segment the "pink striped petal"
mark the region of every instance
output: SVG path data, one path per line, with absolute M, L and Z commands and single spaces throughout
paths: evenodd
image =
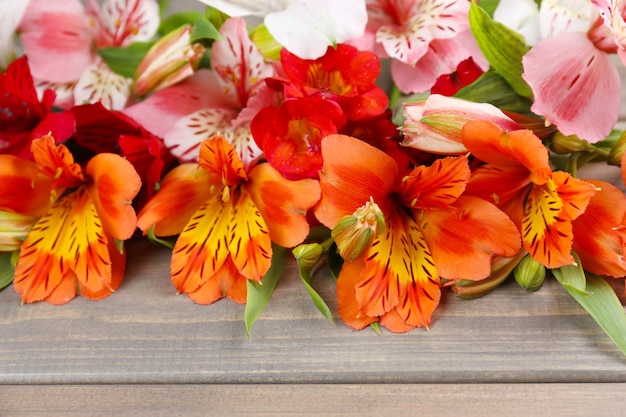
M 219 107 L 228 107 L 229 103 L 218 84 L 217 77 L 212 71 L 203 69 L 197 71 L 194 75 L 182 82 L 158 92 L 141 102 L 125 108 L 123 112 L 139 123 L 156 136 L 163 138 L 171 127 L 181 118 L 201 109 Z
M 128 100 L 132 83 L 132 79 L 124 77 L 112 72 L 102 61 L 93 65 L 82 75 L 75 88 L 74 93 L 75 105 L 91 103 L 101 102 L 104 107 L 111 110 L 122 110 L 125 106 Z
M 607 54 L 595 48 L 584 32 L 568 32 L 542 41 L 529 51 L 523 59 L 524 70 L 523 77 L 532 89 L 535 101 L 531 109 L 534 113 L 545 116 L 548 122 L 554 124 L 564 135 L 576 135 L 592 143 L 605 139 L 610 133 L 618 119 L 620 108 L 620 77 L 615 65 Z
M 77 82 L 61 83 L 54 83 L 35 80 L 35 86 L 40 101 L 46 90 L 52 90 L 56 95 L 54 102 L 54 106 L 64 110 L 67 110 L 74 106 L 74 89 Z
M 96 57 L 91 48 L 92 37 L 89 25 L 80 0 L 59 0 L 54 2 L 46 0 L 31 0 L 20 26 L 22 44 L 25 52 L 28 56 L 32 74 L 34 79 L 58 83 L 74 82 L 78 80 L 85 70 L 95 62 Z
M 211 62 L 213 70 L 218 74 L 223 86 L 225 94 L 233 100 L 233 107 L 245 107 L 250 96 L 265 78 L 275 75 L 274 66 L 265 62 L 263 56 L 249 38 L 245 21 L 240 18 L 229 18 L 220 29 L 221 39 L 213 43 L 211 54 Z
M 182 162 L 194 162 L 198 161 L 200 143 L 219 134 L 226 139 L 235 149 L 247 170 L 262 156 L 262 152 L 258 147 L 251 134 L 249 125 L 232 126 L 232 120 L 238 115 L 235 110 L 221 108 L 210 108 L 201 110 L 180 119 L 164 137 L 164 142 L 169 151 Z
M 89 0 L 87 10 L 94 28 L 97 47 L 110 46 L 127 46 L 134 42 L 141 42 L 150 40 L 155 34 L 160 23 L 158 3 L 154 0 L 104 0 L 101 6 L 94 0 Z

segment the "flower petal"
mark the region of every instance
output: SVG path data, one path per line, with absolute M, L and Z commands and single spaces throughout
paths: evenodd
M 98 47 L 109 46 L 127 46 L 134 42 L 145 42 L 150 40 L 156 32 L 160 23 L 158 2 L 151 0 L 104 0 L 101 7 L 93 0 L 89 0 L 87 12 L 91 18 L 91 22 L 95 25 L 96 41 Z
M 601 181 L 585 180 L 596 186 L 597 190 L 591 199 L 584 213 L 573 222 L 574 243 L 572 247 L 575 253 L 580 257 L 582 265 L 585 270 L 594 274 L 615 277 L 622 277 L 626 275 L 626 263 L 624 257 L 624 250 L 621 237 L 616 229 L 623 229 L 623 224 L 626 217 L 626 198 L 621 190 L 611 184 Z
M 605 139 L 610 133 L 618 119 L 620 108 L 620 76 L 614 63 L 607 54 L 597 49 L 584 32 L 569 32 L 543 40 L 528 52 L 523 59 L 524 72 L 522 76 L 532 89 L 535 99 L 531 109 L 534 113 L 545 116 L 547 121 L 557 126 L 564 135 L 576 135 L 592 143 Z
M 52 181 L 48 176 L 42 175 L 38 175 L 39 167 L 33 162 L 28 160 L 20 159 L 12 155 L 0 155 L 0 209 L 7 210 L 30 216 L 38 217 L 42 216 L 50 205 L 50 200 Z
M 210 177 L 208 171 L 201 169 L 195 164 L 183 164 L 170 171 L 161 182 L 159 191 L 149 200 L 138 215 L 137 225 L 145 234 L 153 225 L 155 236 L 172 236 L 181 233 L 187 223 L 202 204 L 211 198 L 210 183 Z
M 92 38 L 90 30 L 83 6 L 79 0 L 61 0 L 53 2 L 45 0 L 31 0 L 20 25 L 20 39 L 30 62 L 32 74 L 35 79 L 56 83 L 76 82 L 86 69 L 95 62 L 96 56 L 91 48 Z
M 247 288 L 247 278 L 240 274 L 230 258 L 228 258 L 220 269 L 209 279 L 194 291 L 188 293 L 189 298 L 198 304 L 208 305 L 224 297 L 227 297 L 237 303 L 242 304 L 246 302 Z
M 35 225 L 24 242 L 15 271 L 14 285 L 17 292 L 21 294 L 23 302 L 27 303 L 41 300 L 49 296 L 52 292 L 63 280 L 76 278 L 79 283 L 93 291 L 99 291 L 111 286 L 111 265 L 106 238 L 95 208 L 84 191 L 80 190 L 57 201 Z
M 129 239 L 135 231 L 137 219 L 135 211 L 131 204 L 141 187 L 141 179 L 130 162 L 118 155 L 107 153 L 101 153 L 93 157 L 86 166 L 86 174 L 90 176 L 93 182 L 88 189 L 105 231 L 115 239 L 124 240 Z
M 320 195 L 320 187 L 318 181 L 311 179 L 305 179 L 294 181 L 287 180 L 277 171 L 268 164 L 264 163 L 256 166 L 250 173 L 250 180 L 246 189 L 250 194 L 267 225 L 271 240 L 280 246 L 289 248 L 294 247 L 303 241 L 309 233 L 309 224 L 307 220 L 307 211 L 319 201 Z
M 362 258 L 350 263 L 344 263 L 337 280 L 336 286 L 338 305 L 338 312 L 343 322 L 354 329 L 360 330 L 368 326 L 372 323 L 378 321 L 377 317 L 367 316 L 360 311 L 356 296 L 356 284 L 359 278 L 361 272 L 364 267 L 364 262 Z
M 132 79 L 124 77 L 112 72 L 104 62 L 100 61 L 95 64 L 90 66 L 81 76 L 74 89 L 75 103 L 77 105 L 100 102 L 107 108 L 113 110 L 121 110 L 125 107 L 129 97 L 132 83 Z
M 181 293 L 188 293 L 194 291 L 213 277 L 216 272 L 220 269 L 229 256 L 229 250 L 228 246 L 230 227 L 233 214 L 233 200 L 223 203 L 221 192 L 215 192 L 211 198 L 195 212 L 178 238 L 172 253 L 170 269 L 172 282 L 175 288 Z
M 322 194 L 319 204 L 315 207 L 315 215 L 321 223 L 332 229 L 341 218 L 352 213 L 372 198 L 380 206 L 382 211 L 386 213 L 389 203 L 388 194 L 394 190 L 398 174 L 398 168 L 394 160 L 383 152 L 355 138 L 343 135 L 329 135 L 322 141 L 322 155 L 324 163 L 319 175 Z M 350 158 L 344 156 L 349 152 Z
M 520 249 L 520 235 L 514 223 L 504 213 L 488 202 L 476 197 L 462 196 L 448 209 L 426 210 L 420 213 L 421 227 L 439 274 L 447 279 L 460 279 L 475 280 L 486 278 L 491 272 L 491 261 L 494 254 L 510 257 L 515 255 Z

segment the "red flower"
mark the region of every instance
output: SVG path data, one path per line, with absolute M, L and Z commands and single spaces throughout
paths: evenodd
M 322 139 L 327 135 L 337 133 L 339 128 L 345 124 L 345 116 L 342 110 L 332 101 L 326 100 L 320 95 L 285 100 L 277 109 L 272 107 L 261 110 L 253 120 L 251 124 L 252 135 L 259 147 L 263 150 L 270 165 L 287 178 L 293 179 L 306 178 L 317 178 L 319 170 L 322 166 L 321 145 Z

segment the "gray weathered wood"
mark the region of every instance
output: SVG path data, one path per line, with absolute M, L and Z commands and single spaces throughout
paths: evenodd
M 188 416 L 209 417 L 242 416 L 267 417 L 273 416 L 376 417 L 383 416 L 404 417 L 425 416 L 449 417 L 465 416 L 495 417 L 510 416 L 554 417 L 619 417 L 624 415 L 622 400 L 626 384 L 437 384 L 417 385 L 413 384 L 341 385 L 332 384 L 318 385 L 162 385 L 118 386 L 38 386 L 35 393 L 26 386 L 4 386 L 0 391 L 0 415 L 14 417 L 109 416 L 155 417 Z
M 357 333 L 339 322 L 331 326 L 316 310 L 297 276 L 294 262 L 289 264 L 272 300 L 252 331 L 252 340 L 247 339 L 243 323 L 243 306 L 224 300 L 210 306 L 196 305 L 183 295 L 177 296 L 168 279 L 169 251 L 143 240 L 129 242 L 128 277 L 116 293 L 104 300 L 93 302 L 79 298 L 62 307 L 44 304 L 22 305 L 12 288 L 0 293 L 0 384 L 149 383 L 379 383 L 550 382 L 626 382 L 626 358 L 578 304 L 552 279 L 537 293 L 527 293 L 512 282 L 483 298 L 470 301 L 459 299 L 448 293 L 437 313 L 430 331 L 418 329 L 406 334 L 377 333 L 368 329 Z M 334 285 L 329 275 L 323 271 L 313 281 L 333 307 Z

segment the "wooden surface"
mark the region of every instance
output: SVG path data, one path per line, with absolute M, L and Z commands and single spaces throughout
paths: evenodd
M 252 340 L 248 340 L 243 325 L 243 306 L 224 300 L 210 306 L 197 306 L 185 296 L 177 296 L 168 278 L 169 251 L 144 240 L 133 240 L 128 244 L 129 261 L 127 277 L 117 293 L 98 303 L 79 298 L 62 307 L 44 304 L 22 305 L 12 288 L 0 293 L 0 385 L 0 416 L 29 415 L 105 415 L 109 406 L 118 411 L 110 415 L 174 415 L 165 411 L 180 407 L 191 415 L 201 415 L 203 407 L 217 406 L 212 412 L 232 410 L 240 415 L 297 415 L 327 407 L 323 415 L 378 415 L 375 411 L 390 405 L 401 416 L 419 405 L 438 415 L 455 415 L 454 411 L 468 407 L 466 415 L 498 415 L 502 401 L 519 415 L 580 415 L 597 409 L 596 400 L 603 399 L 605 415 L 617 415 L 626 387 L 626 357 L 557 283 L 550 279 L 538 293 L 526 293 L 512 281 L 480 300 L 461 300 L 447 291 L 429 332 L 419 329 L 403 335 L 367 330 L 355 332 L 338 321 L 331 325 L 316 311 L 299 279 L 293 262 L 289 263 L 273 297 L 252 331 Z M 315 276 L 313 283 L 334 308 L 333 280 L 324 270 Z M 352 408 L 343 414 L 341 405 L 352 404 Z M 487 408 L 472 409 L 479 402 Z M 290 406 L 299 414 L 288 414 Z M 134 412 L 145 408 L 144 414 Z

